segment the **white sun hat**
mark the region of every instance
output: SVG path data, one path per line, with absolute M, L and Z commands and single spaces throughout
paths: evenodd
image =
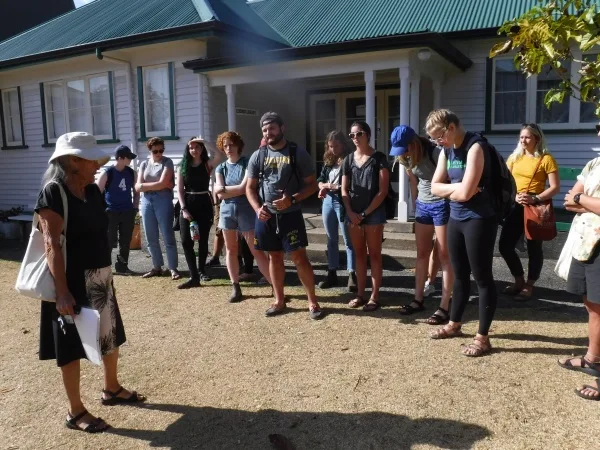
M 112 156 L 97 146 L 96 138 L 92 135 L 86 132 L 72 132 L 61 135 L 57 140 L 54 152 L 48 162 L 50 162 L 59 157 L 69 155 L 76 156 L 83 159 L 96 161 L 101 165 L 106 164 Z
M 200 135 L 199 136 L 191 138 L 188 142 L 188 144 L 192 142 L 200 143 L 204 145 L 207 150 L 209 158 L 211 160 L 215 157 L 216 153 L 216 147 L 213 143 L 206 140 Z

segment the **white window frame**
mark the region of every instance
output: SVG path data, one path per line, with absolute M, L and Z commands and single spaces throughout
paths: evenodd
M 565 123 L 538 123 L 536 115 L 537 101 L 537 95 L 538 75 L 533 75 L 526 79 L 526 107 L 525 122 L 529 123 L 532 122 L 537 123 L 545 130 L 556 130 L 585 129 L 590 127 L 591 122 L 580 122 L 580 108 L 581 102 L 577 99 L 571 96 L 565 99 L 568 103 L 569 111 L 569 121 Z M 513 61 L 513 56 L 491 58 L 492 68 L 491 72 L 490 107 L 490 123 L 491 131 L 514 130 L 519 129 L 522 124 L 495 124 L 495 91 L 496 61 L 503 60 L 508 60 Z M 579 76 L 578 72 L 581 66 L 580 62 L 571 61 L 571 75 L 573 83 L 577 83 Z M 577 50 L 573 50 L 574 59 L 582 60 L 582 53 Z M 585 54 L 600 54 L 600 49 L 595 49 Z
M 167 82 L 169 82 L 171 75 L 169 74 L 170 68 L 169 64 L 158 64 L 160 65 L 144 66 L 142 68 L 142 75 L 143 97 L 143 106 L 145 121 L 144 126 L 145 137 L 154 136 L 161 136 L 165 137 L 174 135 L 174 130 L 152 130 L 148 128 L 150 113 L 149 115 L 147 96 L 148 91 L 146 88 L 146 71 L 164 68 L 167 76 Z M 171 124 L 174 113 L 172 109 L 174 93 L 169 86 L 168 92 L 169 92 L 169 120 Z
M 49 119 L 48 96 L 48 87 L 52 85 L 57 85 L 61 86 L 62 93 L 63 109 L 65 116 L 65 120 L 66 132 L 77 131 L 84 131 L 93 132 L 93 127 L 90 92 L 89 86 L 90 84 L 90 79 L 106 76 L 109 87 L 109 96 L 114 95 L 111 89 L 110 72 L 99 73 L 59 80 L 44 82 L 44 100 L 46 118 L 45 118 L 46 124 L 50 123 Z M 69 119 L 68 94 L 68 83 L 74 81 L 78 81 L 83 79 L 85 91 L 84 106 L 86 113 L 86 126 L 87 130 L 71 130 Z M 95 135 L 97 140 L 112 140 L 116 138 L 113 134 L 111 130 L 110 134 L 99 135 Z M 114 112 L 109 101 L 109 111 L 111 124 L 114 123 Z M 55 143 L 57 139 L 48 137 L 48 131 L 46 128 L 46 141 L 50 144 Z
M 20 94 L 18 86 L 13 88 L 1 89 L 0 94 L 2 97 L 3 119 L 4 121 L 3 125 L 5 133 L 4 138 L 6 147 L 20 147 L 24 146 L 25 139 L 24 134 L 22 107 L 22 103 Z M 18 115 L 19 127 L 21 135 L 21 141 L 9 141 L 6 131 L 8 127 L 8 120 L 11 116 L 9 107 L 7 99 L 6 100 L 5 95 L 11 92 L 17 92 L 18 111 Z

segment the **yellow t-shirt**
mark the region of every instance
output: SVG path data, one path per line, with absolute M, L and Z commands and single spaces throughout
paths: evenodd
M 549 174 L 557 171 L 558 167 L 554 158 L 550 155 L 544 155 L 541 163 L 534 176 L 534 172 L 540 159 L 536 157 L 531 157 L 524 155 L 516 161 L 512 156 L 508 159 L 507 164 L 516 182 L 517 192 L 529 192 L 535 194 L 541 194 L 546 188 L 546 182 Z M 534 177 L 531 186 L 527 189 L 533 175 Z

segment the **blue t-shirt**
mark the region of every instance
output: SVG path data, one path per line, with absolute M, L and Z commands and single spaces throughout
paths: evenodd
M 470 219 L 479 219 L 491 217 L 495 215 L 489 189 L 491 177 L 490 176 L 490 166 L 489 153 L 484 145 L 484 167 L 479 186 L 483 189 L 466 202 L 450 201 L 450 217 L 455 220 L 462 221 Z M 453 148 L 446 152 L 447 158 L 447 172 L 452 184 L 462 182 L 466 169 L 468 150 L 467 145 L 475 133 L 466 132 L 463 142 L 459 148 Z
M 240 185 L 243 181 L 248 164 L 248 160 L 245 156 L 241 156 L 237 162 L 233 164 L 227 160 L 218 165 L 215 172 L 222 175 L 226 186 L 233 186 Z M 223 200 L 224 203 L 232 203 L 241 204 L 245 203 L 250 204 L 245 194 L 236 197 L 228 198 Z
M 114 166 L 105 170 L 108 178 L 104 193 L 107 206 L 107 211 L 120 212 L 129 211 L 133 209 L 132 194 L 135 182 L 134 178 L 135 172 L 129 167 L 125 167 L 122 171 L 118 171 Z

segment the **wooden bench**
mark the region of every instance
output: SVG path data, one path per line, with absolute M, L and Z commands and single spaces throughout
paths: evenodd
M 7 219 L 19 222 L 20 226 L 21 240 L 26 242 L 28 236 L 27 229 L 28 224 L 33 222 L 33 214 L 29 215 L 30 214 L 24 214 L 16 216 L 12 216 Z
M 574 215 L 565 210 L 557 210 L 557 221 L 556 225 L 558 231 L 564 231 L 568 232 L 570 229 L 572 218 Z M 563 167 L 559 167 L 559 175 L 561 184 L 566 181 L 571 181 L 574 185 L 577 180 L 577 176 L 581 173 L 582 169 L 580 168 Z M 570 220 L 567 222 L 558 220 L 563 219 Z

